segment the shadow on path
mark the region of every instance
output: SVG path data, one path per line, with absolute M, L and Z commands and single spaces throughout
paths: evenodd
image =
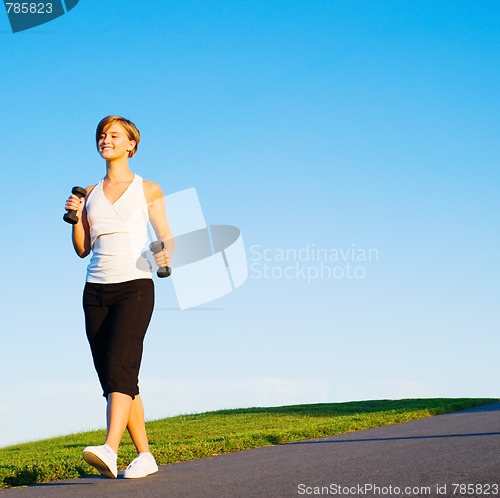
M 317 444 L 357 443 L 364 442 L 389 441 L 411 440 L 426 439 L 456 438 L 469 437 L 499 436 L 500 432 L 486 432 L 482 433 L 455 434 L 441 435 L 410 436 L 402 437 L 375 438 L 359 439 L 344 439 L 326 440 L 304 441 L 285 443 L 292 445 Z
M 447 415 L 476 412 L 487 412 L 500 411 L 500 402 L 496 402 L 498 403 L 494 403 L 485 405 L 481 405 L 465 409 L 455 412 L 450 413 Z

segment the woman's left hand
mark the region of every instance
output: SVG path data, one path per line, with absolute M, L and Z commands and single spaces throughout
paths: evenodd
M 170 261 L 170 257 L 165 249 L 163 249 L 163 250 L 155 254 L 154 255 L 155 263 L 156 263 L 158 267 L 162 268 L 163 267 L 169 266 Z

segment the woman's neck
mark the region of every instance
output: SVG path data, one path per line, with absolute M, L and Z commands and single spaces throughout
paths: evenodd
M 105 179 L 112 183 L 116 183 L 125 181 L 129 181 L 134 178 L 134 173 L 130 169 L 128 163 L 128 158 L 123 159 L 125 160 L 109 161 L 106 162 L 106 174 Z

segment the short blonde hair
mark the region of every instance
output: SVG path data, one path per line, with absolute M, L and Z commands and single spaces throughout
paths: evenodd
M 112 124 L 117 123 L 121 125 L 125 130 L 129 139 L 136 142 L 135 146 L 129 153 L 130 158 L 134 156 L 137 151 L 138 145 L 140 141 L 140 133 L 137 127 L 129 120 L 123 117 L 115 115 L 111 115 L 102 119 L 99 123 L 96 130 L 96 146 L 98 146 L 98 143 L 103 132 L 105 132 Z

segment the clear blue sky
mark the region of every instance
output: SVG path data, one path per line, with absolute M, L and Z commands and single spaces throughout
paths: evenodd
M 195 186 L 208 223 L 232 224 L 241 229 L 251 270 L 248 281 L 235 292 L 192 311 L 179 311 L 171 282 L 157 281 L 157 309 L 146 340 L 140 383 L 149 418 L 220 408 L 387 398 L 498 396 L 499 307 L 498 300 L 499 263 L 500 7 L 497 1 L 460 1 L 258 0 L 250 2 L 166 0 L 139 5 L 137 1 L 82 0 L 70 13 L 37 28 L 12 34 L 6 15 L 0 13 L 0 134 L 2 142 L 0 216 L 2 231 L 2 338 L 0 372 L 5 384 L 0 415 L 0 445 L 104 426 L 104 405 L 85 338 L 81 298 L 86 264 L 72 252 L 69 226 L 62 222 L 63 206 L 71 186 L 95 184 L 104 174 L 103 163 L 95 151 L 93 134 L 98 121 L 107 114 L 122 114 L 138 124 L 144 138 L 131 164 L 136 173 L 160 183 L 167 194 Z M 309 247 L 333 254 L 356 248 L 356 261 L 322 261 L 339 275 L 350 262 L 363 278 L 303 278 L 322 267 Z M 370 248 L 377 257 L 363 262 L 359 253 Z

